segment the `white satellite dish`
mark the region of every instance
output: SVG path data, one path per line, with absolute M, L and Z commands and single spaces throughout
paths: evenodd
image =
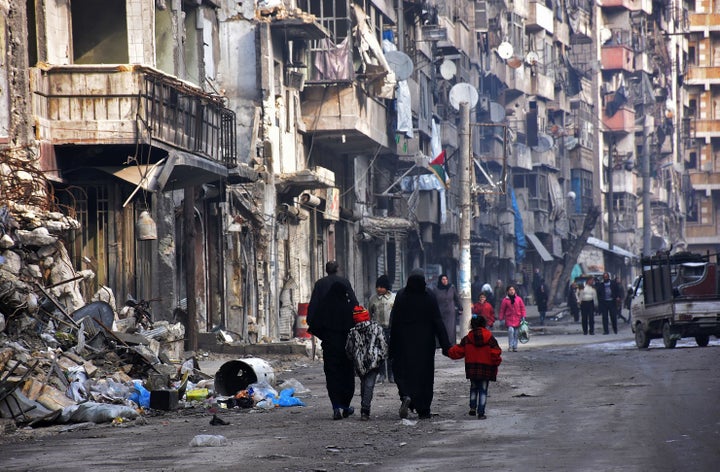
M 531 51 L 526 55 L 525 62 L 532 66 L 536 65 L 539 61 L 539 57 L 537 53 L 535 51 Z
M 601 44 L 603 44 L 610 40 L 612 37 L 612 32 L 610 29 L 603 27 L 604 28 L 600 28 L 599 35 Z
M 537 152 L 544 152 L 548 151 L 553 147 L 554 141 L 552 137 L 544 133 L 538 133 L 538 144 L 531 149 Z
M 504 107 L 498 103 L 494 101 L 490 103 L 490 122 L 497 123 L 501 122 L 505 119 L 506 113 Z
M 501 58 L 506 60 L 513 56 L 514 50 L 512 44 L 506 41 L 504 41 L 498 46 L 497 51 Z
M 448 59 L 445 59 L 440 66 L 440 73 L 444 80 L 451 80 L 455 75 L 457 71 L 457 68 L 454 62 Z
M 385 53 L 385 57 L 392 71 L 395 73 L 397 80 L 407 80 L 411 75 L 414 69 L 414 65 L 410 57 L 402 51 L 389 51 Z
M 461 103 L 468 103 L 471 109 L 474 108 L 478 101 L 479 97 L 477 90 L 473 86 L 468 83 L 458 83 L 452 87 L 449 93 L 449 100 L 451 105 L 454 109 L 459 111 Z

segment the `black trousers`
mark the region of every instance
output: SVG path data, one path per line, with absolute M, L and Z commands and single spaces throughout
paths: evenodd
M 613 332 L 617 334 L 617 305 L 615 300 L 611 300 L 607 301 L 604 300 L 599 302 L 599 308 L 602 318 L 603 330 L 604 334 L 609 334 L 609 328 L 608 317 L 612 326 Z
M 588 301 L 582 301 L 580 306 L 581 314 L 581 319 L 583 334 L 594 334 L 594 304 L 592 300 Z

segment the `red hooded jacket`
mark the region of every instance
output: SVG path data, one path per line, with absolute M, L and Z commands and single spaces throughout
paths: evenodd
M 497 341 L 490 331 L 485 328 L 477 328 L 472 330 L 457 344 L 451 347 L 448 352 L 448 356 L 452 359 L 458 359 L 465 358 L 465 362 L 466 378 L 476 380 L 490 380 L 495 381 L 497 376 L 498 366 L 502 362 L 501 355 L 502 351 Z

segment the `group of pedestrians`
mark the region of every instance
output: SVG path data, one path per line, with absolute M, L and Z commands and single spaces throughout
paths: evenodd
M 444 355 L 454 359 L 465 358 L 466 376 L 471 382 L 469 406 L 471 415 L 484 420 L 488 386 L 490 381 L 495 381 L 502 352 L 497 341 L 487 327 L 491 313 L 472 315 L 469 332 L 456 345 L 455 322 L 455 309 L 460 304 L 456 289 L 448 281 L 447 276 L 441 276 L 435 291 L 427 287 L 424 272 L 420 269 L 411 270 L 405 287 L 393 295 L 388 278 L 382 275 L 376 282 L 376 294 L 370 298 L 367 309 L 359 304 L 349 281 L 338 274 L 339 266 L 334 260 L 326 264 L 327 275 L 315 283 L 308 309 L 308 331 L 321 340 L 326 386 L 332 407 L 332 419 L 340 420 L 355 414 L 351 403 L 355 388 L 354 379 L 356 374 L 360 379 L 361 391 L 361 420 L 369 420 L 372 397 L 376 382 L 386 380 L 396 383 L 400 404 L 398 412 L 401 418 L 407 418 L 411 411 L 416 413 L 419 419 L 430 418 L 433 395 L 435 355 L 438 346 Z M 515 307 L 501 311 L 501 319 L 506 319 L 509 327 L 520 312 L 522 301 L 513 295 L 515 302 L 507 301 Z M 452 308 L 452 320 L 443 315 L 441 307 Z
M 618 317 L 626 323 L 630 323 L 630 305 L 632 298 L 632 288 L 624 293 L 621 282 L 617 278 L 611 281 L 609 273 L 605 272 L 597 287 L 594 278 L 588 278 L 585 284 L 581 287 L 574 283 L 570 287 L 567 302 L 574 320 L 578 322 L 578 311 L 581 318 L 582 329 L 584 335 L 595 335 L 594 319 L 595 313 L 599 312 L 602 318 L 603 335 L 608 335 L 611 327 L 614 334 L 618 333 Z M 627 318 L 622 315 L 623 306 L 628 312 Z

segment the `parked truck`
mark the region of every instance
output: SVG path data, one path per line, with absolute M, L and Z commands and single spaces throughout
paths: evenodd
M 717 263 L 712 260 L 710 255 L 683 252 L 671 255 L 666 253 L 641 258 L 642 272 L 633 285 L 634 295 L 631 305 L 631 324 L 637 347 L 643 349 L 648 347 L 652 339 L 662 338 L 665 348 L 674 348 L 679 338 L 694 337 L 699 347 L 708 346 L 710 336 L 720 337 L 720 280 Z

